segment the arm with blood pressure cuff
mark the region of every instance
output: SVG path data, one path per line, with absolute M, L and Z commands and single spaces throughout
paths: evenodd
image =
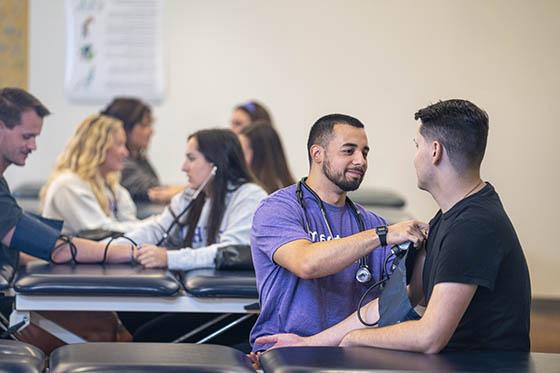
M 120 263 L 133 261 L 137 248 L 134 241 L 127 239 L 127 243 L 115 244 L 112 239 L 105 243 L 100 243 L 61 234 L 63 222 L 59 220 L 47 219 L 33 214 L 23 213 L 15 226 L 9 245 L 11 249 L 22 252 L 38 258 L 59 264 L 71 261 L 77 264 L 84 263 L 95 263 L 104 264 L 109 262 Z

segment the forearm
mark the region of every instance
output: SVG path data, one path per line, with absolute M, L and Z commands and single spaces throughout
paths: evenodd
M 318 278 L 337 273 L 346 268 L 362 257 L 369 255 L 372 251 L 380 246 L 379 238 L 374 230 L 368 230 L 344 238 L 313 243 L 310 244 L 300 252 L 302 255 L 295 259 L 296 263 L 300 265 L 305 279 Z
M 345 347 L 352 346 L 364 346 L 400 350 L 413 351 L 427 353 L 437 353 L 441 349 L 436 343 L 432 343 L 427 328 L 424 327 L 422 320 L 414 320 L 381 328 L 369 329 L 360 329 L 349 332 L 343 339 L 340 345 Z
M 76 247 L 76 261 L 83 263 L 99 263 L 103 260 L 106 244 L 98 242 L 77 238 L 72 238 L 72 242 Z M 107 252 L 107 263 L 123 263 L 130 262 L 131 260 L 134 249 L 132 245 L 123 243 L 121 244 L 111 243 Z M 69 245 L 60 240 L 58 240 L 52 255 L 53 262 L 60 263 L 67 262 L 73 259 Z
M 214 261 L 218 247 L 218 245 L 212 245 L 210 246 L 194 249 L 188 248 L 177 250 L 169 250 L 167 253 L 168 268 L 172 270 L 182 270 L 184 271 L 199 268 L 215 268 L 215 263 Z
M 359 321 L 356 311 L 341 322 L 315 335 L 308 337 L 309 345 L 320 346 L 336 346 L 340 344 L 343 339 L 349 332 L 357 330 L 370 330 L 373 328 L 367 328 Z M 379 300 L 375 299 L 362 307 L 360 314 L 363 320 L 367 323 L 371 324 L 379 320 L 378 301 Z

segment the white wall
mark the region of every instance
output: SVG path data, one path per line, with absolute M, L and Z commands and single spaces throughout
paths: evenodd
M 421 1 L 329 1 L 321 0 L 264 2 L 255 0 L 190 1 L 166 0 L 166 52 L 169 82 L 167 100 L 156 108 L 157 131 L 152 144 L 151 157 L 165 181 L 176 182 L 184 180 L 179 170 L 186 134 L 201 128 L 226 125 L 232 106 L 248 98 L 259 98 L 271 108 L 286 147 L 291 166 L 298 177 L 307 173 L 305 142 L 309 126 L 321 115 L 332 112 L 350 113 L 365 122 L 373 151 L 365 184 L 393 188 L 407 197 L 409 210 L 417 217 L 429 220 L 436 208 L 429 195 L 416 189 L 412 160 L 414 149 L 411 141 L 416 128 L 412 115 L 417 109 L 440 99 L 468 98 L 488 111 L 491 118 L 491 129 L 483 176 L 496 186 L 522 241 L 531 271 L 534 296 L 560 297 L 556 272 L 560 258 L 556 214 L 560 209 L 557 188 L 559 182 L 560 100 L 560 1 L 543 1 L 466 1 L 429 0 Z M 25 169 L 10 169 L 7 174 L 12 187 L 25 180 L 38 180 L 47 178 L 55 158 L 80 120 L 100 107 L 70 105 L 63 96 L 65 32 L 63 0 L 30 1 L 30 90 L 44 101 L 55 113 L 48 119 L 36 154 L 31 157 Z

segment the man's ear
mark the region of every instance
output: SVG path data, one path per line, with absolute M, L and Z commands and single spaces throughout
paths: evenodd
M 315 144 L 311 146 L 310 150 L 310 154 L 312 162 L 313 163 L 320 164 L 323 162 L 324 154 L 324 149 L 319 145 Z
M 443 157 L 444 152 L 444 148 L 442 143 L 438 141 L 434 140 L 432 143 L 431 150 L 432 162 L 435 166 L 436 165 L 440 163 Z

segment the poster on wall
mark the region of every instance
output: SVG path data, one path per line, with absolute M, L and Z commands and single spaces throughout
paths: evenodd
M 67 41 L 66 48 L 65 93 L 70 101 L 83 103 L 104 104 L 116 96 L 135 96 L 153 103 L 161 102 L 164 98 L 165 88 L 163 53 L 163 0 L 66 0 L 65 4 Z
M 0 87 L 17 87 L 26 89 L 28 84 L 28 0 L 0 0 Z

